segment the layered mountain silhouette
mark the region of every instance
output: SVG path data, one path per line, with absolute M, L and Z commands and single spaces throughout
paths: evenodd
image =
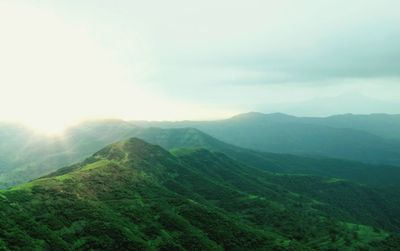
M 7 153 L 0 157 L 3 161 L 0 165 L 0 187 L 7 187 L 34 179 L 54 171 L 62 167 L 81 160 L 98 150 L 111 143 L 131 137 L 137 137 L 168 149 L 187 147 L 200 147 L 224 153 L 230 157 L 248 166 L 260 168 L 273 172 L 303 174 L 308 174 L 345 179 L 359 183 L 377 186 L 384 185 L 398 185 L 400 181 L 400 168 L 388 165 L 374 165 L 330 158 L 298 156 L 286 154 L 267 153 L 248 149 L 225 143 L 194 128 L 174 128 L 164 129 L 152 127 L 140 127 L 121 120 L 101 120 L 84 123 L 69 129 L 62 138 L 47 138 L 25 132 L 22 137 L 20 131 L 12 131 L 7 134 L 8 138 L 3 135 L 0 145 L 0 149 L 6 149 L 0 153 Z
M 42 178 L 5 190 L 0 190 L 0 249 L 9 250 L 224 250 L 391 250 L 399 245 L 399 240 L 394 233 L 400 229 L 400 211 L 398 197 L 393 197 L 398 191 L 373 188 L 337 179 L 305 175 L 274 174 L 261 168 L 247 166 L 223 153 L 200 148 L 182 148 L 169 151 L 136 138 L 132 138 L 106 146 L 82 162 L 59 170 Z M 182 145 L 191 140 L 189 136 L 185 139 L 179 138 Z M 188 128 L 190 133 L 198 132 Z
M 400 165 L 400 115 L 375 114 L 369 115 L 354 115 L 350 114 L 333 116 L 324 118 L 296 117 L 280 113 L 266 114 L 253 112 L 238 115 L 229 119 L 213 121 L 152 122 L 138 121 L 133 123 L 137 125 L 170 128 L 192 127 L 200 130 L 225 142 L 238 146 L 264 152 L 287 153 L 301 155 L 321 156 L 353 160 L 377 164 L 385 164 Z

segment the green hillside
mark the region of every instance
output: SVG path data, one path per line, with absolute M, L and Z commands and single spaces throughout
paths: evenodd
M 266 153 L 242 148 L 222 142 L 196 129 L 190 128 L 172 128 L 168 129 L 152 128 L 138 128 L 133 135 L 153 144 L 157 144 L 167 149 L 186 147 L 200 147 L 221 152 L 238 161 L 249 166 L 255 167 L 272 172 L 294 174 L 307 174 L 338 178 L 349 180 L 354 182 L 377 186 L 397 186 L 400 182 L 400 168 L 396 166 L 374 165 L 352 161 L 336 159 L 295 156 L 297 155 Z
M 307 176 L 276 175 L 259 169 L 245 166 L 221 153 L 200 149 L 179 149 L 169 152 L 160 147 L 134 138 L 105 147 L 83 162 L 60 170 L 43 178 L 0 192 L 0 209 L 2 213 L 0 220 L 0 249 L 7 250 L 136 250 L 140 249 L 155 250 L 356 250 L 388 250 L 398 244 L 398 239 L 390 234 L 398 230 L 399 204 L 382 197 L 375 189 L 336 180 Z M 344 185 L 352 188 L 349 196 L 357 197 L 357 203 L 352 205 L 352 200 L 337 197 Z M 319 187 L 323 193 L 313 194 L 314 186 Z M 375 214 L 380 210 L 386 210 L 387 214 Z M 375 206 L 371 201 L 383 201 Z M 352 214 L 360 209 L 362 214 Z
M 136 127 L 129 123 L 119 120 L 102 120 L 83 123 L 78 126 L 70 128 L 64 134 L 59 137 L 47 137 L 43 135 L 37 134 L 27 129 L 14 124 L 0 125 L 0 158 L 5 164 L 0 163 L 0 188 L 19 184 L 44 175 L 54 171 L 64 166 L 80 161 L 89 156 L 96 151 L 111 143 L 134 136 L 132 132 Z
M 62 138 L 46 138 L 28 133 L 12 132 L 4 133 L 0 142 L 0 148 L 4 150 L 0 163 L 0 189 L 22 183 L 47 174 L 67 165 L 80 161 L 87 157 L 92 153 L 111 143 L 131 137 L 137 137 L 151 143 L 160 145 L 167 149 L 186 147 L 201 147 L 222 152 L 234 159 L 247 165 L 278 173 L 308 174 L 338 178 L 375 186 L 390 185 L 396 186 L 400 183 L 400 168 L 392 166 L 378 165 L 372 165 L 343 160 L 312 157 L 304 157 L 286 154 L 265 153 L 235 146 L 221 141 L 194 128 L 173 128 L 167 129 L 138 127 L 126 122 L 118 120 L 103 120 L 84 123 L 69 129 Z

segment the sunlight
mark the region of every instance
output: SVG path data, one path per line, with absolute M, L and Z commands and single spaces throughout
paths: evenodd
M 25 123 L 32 129 L 36 132 L 43 135 L 48 136 L 54 137 L 55 136 L 62 136 L 65 130 L 68 126 L 67 122 L 54 121 L 50 119 L 46 120 L 42 119 L 38 119 L 38 120 L 27 122 L 23 122 Z
M 198 107 L 189 103 L 182 103 L 164 98 L 153 90 L 145 90 L 142 86 L 138 86 L 135 77 L 140 78 L 141 71 L 135 72 L 136 76 L 132 76 L 132 67 L 128 67 L 117 58 L 114 51 L 103 44 L 99 44 L 89 31 L 83 26 L 75 25 L 65 21 L 61 16 L 57 15 L 51 10 L 43 8 L 36 8 L 11 2 L 7 3 L 0 2 L 0 28 L 2 32 L 0 42 L 0 68 L 2 72 L 0 76 L 0 118 L 15 121 L 20 121 L 39 131 L 52 134 L 61 132 L 70 123 L 78 119 L 94 117 L 101 118 L 109 117 L 127 119 L 197 119 L 219 117 L 238 112 L 202 106 Z
M 0 76 L 0 118 L 21 121 L 41 131 L 54 133 L 62 131 L 68 123 L 79 118 L 89 116 L 109 116 L 119 109 L 125 109 L 121 100 L 126 100 L 125 97 L 135 100 L 141 93 L 134 89 L 134 81 L 127 72 L 126 68 L 115 60 L 111 51 L 99 45 L 83 27 L 71 25 L 49 10 L 30 7 L 26 5 L 20 6 L 14 3 L 0 3 L 0 28 L 2 32 L 0 42 L 0 68 L 3 72 Z

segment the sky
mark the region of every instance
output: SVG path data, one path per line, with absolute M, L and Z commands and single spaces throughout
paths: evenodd
M 149 1 L 123 0 L 114 1 L 88 0 L 35 0 L 0 0 L 0 121 L 21 121 L 42 130 L 59 130 L 69 124 L 82 119 L 108 117 L 137 120 L 196 120 L 224 118 L 243 112 L 253 111 L 266 112 L 283 112 L 304 116 L 324 116 L 341 113 L 400 113 L 400 1 L 396 0 L 278 0 L 197 1 L 189 0 Z

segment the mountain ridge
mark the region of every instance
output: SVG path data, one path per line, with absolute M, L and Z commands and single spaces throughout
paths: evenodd
M 291 154 L 282 154 L 266 153 L 247 149 L 228 144 L 198 130 L 191 128 L 173 128 L 167 129 L 138 127 L 125 122 L 117 123 L 113 121 L 110 125 L 105 122 L 98 121 L 93 125 L 89 125 L 73 130 L 77 133 L 71 135 L 64 141 L 48 142 L 39 150 L 36 143 L 26 149 L 32 148 L 33 154 L 28 152 L 22 155 L 30 165 L 21 169 L 15 168 L 9 169 L 6 164 L 0 172 L 0 181 L 7 182 L 3 187 L 12 185 L 11 180 L 19 183 L 45 175 L 57 169 L 80 160 L 110 143 L 135 136 L 154 144 L 158 144 L 167 149 L 179 148 L 202 147 L 210 150 L 222 152 L 246 165 L 255 167 L 274 172 L 311 174 L 346 179 L 356 182 L 374 185 L 397 185 L 400 181 L 399 168 L 393 166 L 364 164 L 356 162 L 315 156 L 309 157 L 296 156 Z M 35 156 L 41 157 L 35 160 Z
M 132 121 L 132 123 L 145 127 L 177 128 L 182 127 L 194 127 L 222 141 L 238 146 L 264 152 L 287 153 L 302 155 L 311 155 L 354 160 L 368 163 L 400 165 L 400 137 L 400 115 L 388 115 L 381 119 L 382 115 L 368 115 L 364 116 L 352 115 L 341 115 L 334 117 L 318 118 L 298 117 L 282 114 L 245 113 L 225 120 L 207 121 L 157 122 L 146 122 Z
M 245 166 L 221 153 L 200 149 L 176 149 L 172 153 L 136 138 L 132 138 L 109 145 L 71 168 L 7 190 L 0 190 L 0 208 L 5 217 L 0 217 L 0 247 L 15 249 L 26 247 L 63 250 L 112 249 L 126 250 L 145 249 L 191 250 L 196 249 L 263 250 L 267 248 L 275 250 L 329 250 L 333 248 L 344 250 L 385 248 L 396 243 L 389 235 L 391 227 L 384 215 L 380 215 L 377 221 L 372 221 L 367 217 L 356 218 L 350 214 L 346 206 L 339 206 L 346 200 L 336 201 L 332 191 L 340 192 L 342 184 L 312 176 L 294 177 L 284 184 L 280 175 Z M 319 203 L 312 199 L 309 184 L 318 184 L 319 181 L 326 185 L 323 197 L 318 198 Z M 363 194 L 370 193 L 370 188 L 355 185 L 350 187 L 358 194 L 358 204 L 369 203 L 369 199 Z M 366 213 L 373 212 L 386 205 L 376 204 L 376 208 L 356 207 Z M 304 192 L 292 190 L 293 185 L 298 188 L 306 185 Z M 327 209 L 334 207 L 336 215 Z M 374 199 L 381 198 L 373 193 Z M 329 207 L 320 206 L 326 203 Z M 15 242 L 15 235 L 19 240 Z

